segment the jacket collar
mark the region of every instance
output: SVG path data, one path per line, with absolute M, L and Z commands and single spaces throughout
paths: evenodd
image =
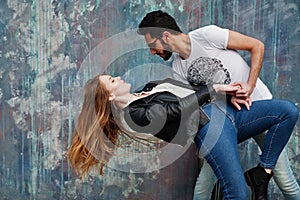
M 140 90 L 134 92 L 138 92 L 136 93 L 141 92 L 145 92 L 150 91 L 156 86 L 160 84 L 167 83 L 168 83 L 178 86 L 185 88 L 194 90 L 194 87 L 188 84 L 183 83 L 179 81 L 169 78 L 165 78 L 167 79 L 152 81 L 149 82 Z

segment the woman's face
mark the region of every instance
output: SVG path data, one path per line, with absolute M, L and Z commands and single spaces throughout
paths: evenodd
M 100 81 L 105 85 L 106 89 L 110 92 L 110 96 L 111 96 L 110 100 L 112 100 L 117 97 L 121 97 L 129 94 L 130 92 L 131 85 L 127 83 L 119 77 L 112 77 L 109 75 L 100 75 L 99 78 Z

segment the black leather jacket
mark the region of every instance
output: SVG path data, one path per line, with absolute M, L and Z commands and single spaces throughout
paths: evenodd
M 180 98 L 169 92 L 159 92 L 137 100 L 131 103 L 123 109 L 124 113 L 124 118 L 129 127 L 137 132 L 152 134 L 165 141 L 177 144 L 184 146 L 188 141 L 191 142 L 198 130 L 208 122 L 209 122 L 209 119 L 200 106 L 210 101 L 210 95 L 214 91 L 208 86 L 192 86 L 181 83 L 172 79 L 166 79 L 161 81 L 150 82 L 140 91 L 149 91 L 158 84 L 164 83 L 168 83 L 187 88 L 194 89 L 196 92 L 183 98 Z

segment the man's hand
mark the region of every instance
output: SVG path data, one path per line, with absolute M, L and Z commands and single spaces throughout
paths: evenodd
M 249 110 L 252 104 L 252 101 L 250 97 L 244 98 L 240 98 L 236 96 L 232 96 L 231 99 L 231 103 L 239 110 L 241 110 L 241 106 L 239 105 L 245 105 L 247 109 L 248 110 Z
M 250 85 L 250 84 L 242 82 L 236 82 L 231 85 L 235 86 L 239 86 L 241 89 L 236 92 L 235 95 L 236 97 L 241 98 L 249 98 L 252 93 L 254 89 L 255 88 Z
M 232 95 L 231 99 L 231 103 L 239 110 L 241 110 L 241 105 L 242 105 L 246 106 L 247 110 L 249 110 L 252 104 L 252 101 L 249 95 L 248 97 L 246 91 L 243 87 L 247 88 L 248 84 L 240 82 L 238 82 L 233 84 L 228 85 L 222 84 L 214 84 L 213 87 L 216 92 L 226 94 Z M 251 90 L 251 94 L 252 92 L 254 90 Z

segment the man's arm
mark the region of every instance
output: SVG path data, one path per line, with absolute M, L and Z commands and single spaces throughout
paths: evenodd
M 229 30 L 229 35 L 227 48 L 229 49 L 242 50 L 246 50 L 250 52 L 251 54 L 251 64 L 250 71 L 247 83 L 239 83 L 240 87 L 241 85 L 243 89 L 243 91 L 239 93 L 237 93 L 237 97 L 241 96 L 242 97 L 250 96 L 255 88 L 257 79 L 261 70 L 264 53 L 264 44 L 259 40 L 239 33 L 231 30 Z

